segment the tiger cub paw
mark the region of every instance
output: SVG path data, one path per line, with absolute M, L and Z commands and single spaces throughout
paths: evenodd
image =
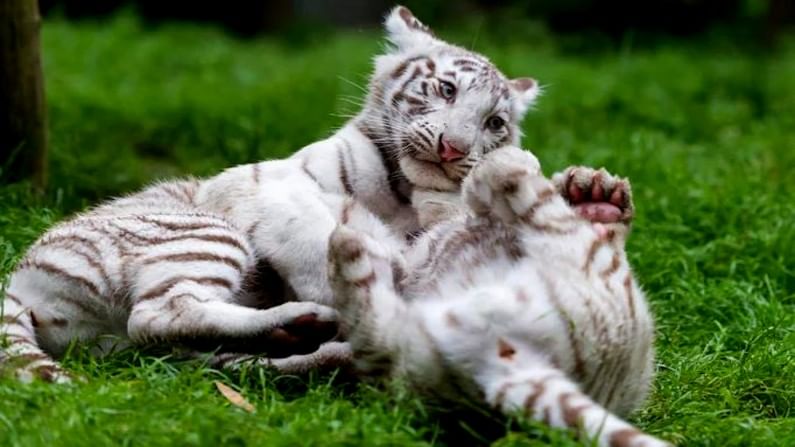
M 335 303 L 346 319 L 355 318 L 361 309 L 369 304 L 371 288 L 378 282 L 385 282 L 392 285 L 392 265 L 386 249 L 364 233 L 355 231 L 349 227 L 342 225 L 336 228 L 331 235 L 329 245 L 329 277 L 335 296 Z
M 552 180 L 558 191 L 577 212 L 580 216 L 592 222 L 605 224 L 616 223 L 629 225 L 634 217 L 634 208 L 630 183 L 627 179 L 612 175 L 603 168 L 597 169 L 579 166 L 574 166 L 552 176 Z
M 465 180 L 463 187 L 464 200 L 476 216 L 494 216 L 508 223 L 516 222 L 528 214 L 532 208 L 556 194 L 554 187 L 541 173 L 538 160 L 528 152 L 516 147 L 510 146 L 496 150 L 489 154 L 476 166 Z

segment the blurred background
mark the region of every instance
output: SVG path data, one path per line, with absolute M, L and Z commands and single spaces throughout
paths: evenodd
M 286 156 L 304 145 L 326 136 L 357 111 L 365 92 L 372 57 L 385 47 L 379 23 L 394 3 L 384 0 L 231 0 L 219 1 L 103 0 L 37 0 L 43 18 L 40 47 L 48 150 L 47 197 L 70 211 L 138 187 L 154 179 L 185 175 L 210 175 L 230 165 Z M 442 38 L 485 54 L 509 76 L 535 76 L 546 88 L 537 108 L 524 122 L 525 146 L 537 151 L 550 170 L 572 160 L 610 164 L 640 177 L 651 147 L 666 147 L 667 158 L 718 151 L 721 137 L 727 146 L 752 135 L 747 131 L 774 118 L 782 123 L 774 129 L 782 132 L 791 124 L 795 3 L 790 0 L 499 0 L 429 1 L 405 0 L 405 4 Z M 27 179 L 9 160 L 26 154 L 15 142 L 0 157 L 0 185 Z M 7 0 L 4 4 L 35 4 L 36 0 Z M 615 147 L 629 147 L 617 161 Z M 769 133 L 765 144 L 774 144 Z
M 755 36 L 770 41 L 776 38 L 781 29 L 795 20 L 795 9 L 791 0 L 651 0 L 645 1 L 623 0 L 473 0 L 455 1 L 433 0 L 408 0 L 402 2 L 428 23 L 440 25 L 473 16 L 493 15 L 532 18 L 556 32 L 592 32 L 619 39 L 628 32 L 684 36 L 690 36 L 720 27 L 746 27 L 744 31 L 734 30 L 745 37 Z M 239 35 L 251 35 L 282 30 L 303 25 L 348 26 L 376 26 L 393 3 L 385 0 L 249 0 L 203 1 L 118 0 L 39 0 L 40 6 L 44 14 L 62 13 L 71 18 L 98 17 L 110 15 L 123 8 L 132 8 L 150 23 L 178 20 L 216 23 Z

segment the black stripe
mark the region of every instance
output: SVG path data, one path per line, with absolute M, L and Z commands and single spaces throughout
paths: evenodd
M 142 261 L 143 264 L 153 264 L 159 262 L 201 262 L 201 261 L 222 263 L 230 266 L 242 273 L 243 267 L 241 263 L 235 259 L 230 257 L 210 253 L 192 252 L 183 253 L 165 254 L 148 258 Z
M 411 203 L 409 198 L 400 190 L 402 183 L 409 183 L 400 169 L 397 157 L 386 147 L 382 140 L 372 133 L 371 129 L 357 123 L 358 130 L 373 143 L 377 149 L 383 165 L 387 173 L 387 181 L 391 191 L 398 202 L 403 205 L 407 205 Z
M 301 167 L 305 174 L 313 180 L 314 182 L 319 184 L 317 177 L 309 170 L 308 165 L 308 159 L 304 158 L 302 161 Z
M 77 283 L 87 288 L 95 295 L 100 295 L 99 287 L 88 279 L 78 275 L 72 274 L 57 266 L 47 262 L 40 261 L 36 262 L 32 261 L 27 261 L 20 265 L 19 269 L 27 269 L 27 268 L 40 270 L 56 276 L 59 276 L 70 281 Z
M 199 278 L 180 276 L 162 282 L 139 296 L 137 300 L 141 301 L 155 299 L 167 294 L 173 287 L 182 282 L 191 282 L 203 285 L 208 285 L 221 287 L 232 290 L 233 285 L 228 279 L 217 277 L 211 277 Z
M 353 196 L 354 192 L 348 173 L 346 166 L 346 159 L 345 152 L 350 149 L 350 147 L 347 142 L 348 141 L 343 140 L 345 146 L 341 147 L 338 147 L 338 158 L 340 173 L 340 178 L 344 191 L 349 195 Z
M 23 305 L 20 299 L 13 294 L 12 294 L 9 292 L 5 292 L 5 295 L 7 299 L 16 303 L 21 306 Z
M 191 230 L 210 228 L 229 228 L 229 224 L 219 218 L 213 218 L 209 216 L 201 216 L 215 220 L 214 222 L 187 222 L 183 223 L 179 222 L 166 222 L 158 220 L 151 216 L 135 216 L 135 219 L 167 229 L 172 231 Z
M 249 254 L 248 248 L 237 239 L 228 235 L 223 235 L 187 233 L 167 237 L 145 236 L 136 234 L 116 225 L 112 223 L 110 224 L 121 233 L 117 236 L 137 246 L 143 244 L 160 245 L 168 243 L 182 241 L 190 239 L 194 239 L 209 242 L 220 243 L 235 247 L 247 255 Z M 112 233 L 107 232 L 107 236 L 113 236 Z

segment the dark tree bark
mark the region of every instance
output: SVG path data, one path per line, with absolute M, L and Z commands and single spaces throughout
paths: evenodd
M 0 0 L 0 166 L 2 173 L 0 179 L 4 182 L 31 179 L 36 189 L 43 189 L 46 181 L 47 131 L 46 107 L 40 53 L 40 27 L 41 23 L 37 0 Z

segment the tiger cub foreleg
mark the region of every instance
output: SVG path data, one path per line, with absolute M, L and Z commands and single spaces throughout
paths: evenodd
M 354 366 L 357 371 L 369 375 L 388 374 L 394 372 L 396 356 L 404 341 L 399 334 L 411 332 L 410 327 L 416 323 L 409 315 L 409 307 L 395 290 L 395 262 L 390 257 L 386 248 L 364 233 L 347 226 L 340 226 L 332 233 L 329 244 L 329 269 L 330 281 L 336 297 L 336 303 L 341 315 L 342 331 L 346 334 L 354 355 Z
M 566 234 L 573 231 L 584 222 L 567 204 L 551 182 L 542 176 L 539 163 L 533 155 L 517 147 L 507 146 L 490 153 L 473 170 L 465 180 L 463 187 L 464 200 L 472 211 L 479 216 L 496 218 L 510 224 L 520 223 L 543 233 Z
M 326 371 L 336 368 L 350 366 L 353 355 L 349 342 L 332 341 L 323 344 L 315 351 L 308 354 L 298 354 L 287 357 L 278 358 L 237 353 L 223 353 L 212 356 L 209 360 L 210 365 L 217 368 L 236 370 L 249 366 L 257 366 L 272 369 L 282 374 L 305 374 L 311 371 Z

